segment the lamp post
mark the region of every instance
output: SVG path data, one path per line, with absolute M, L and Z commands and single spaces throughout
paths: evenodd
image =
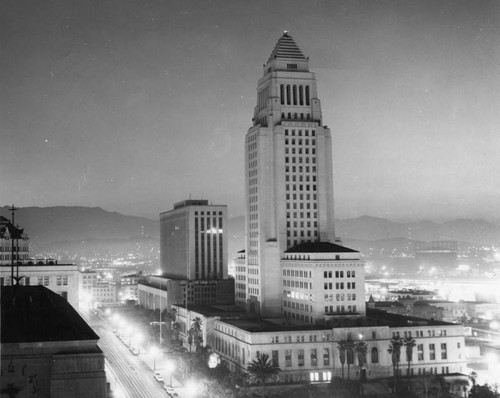
M 199 386 L 194 380 L 189 380 L 186 384 L 186 388 L 188 392 L 190 397 L 195 397 L 198 392 Z
M 168 372 L 169 373 L 170 383 L 170 387 L 172 387 L 172 379 L 173 373 L 175 369 L 175 365 L 172 360 L 167 360 L 165 364 Z
M 151 348 L 150 346 L 150 351 L 153 356 L 153 369 L 155 372 L 156 368 L 156 356 L 158 353 L 158 347 L 154 346 L 152 346 Z

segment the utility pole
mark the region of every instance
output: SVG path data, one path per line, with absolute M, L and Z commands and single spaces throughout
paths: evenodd
M 11 217 L 12 233 L 10 234 L 11 244 L 11 285 L 14 285 L 14 231 L 15 213 L 18 209 L 13 205 L 7 210 L 11 211 Z

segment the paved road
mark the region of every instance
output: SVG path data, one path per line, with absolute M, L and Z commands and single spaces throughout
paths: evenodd
M 112 332 L 106 322 L 93 315 L 85 316 L 86 320 L 100 337 L 98 345 L 105 354 L 106 360 L 108 381 L 110 382 L 112 390 L 115 394 L 116 398 L 149 398 L 166 397 L 168 396 L 163 388 L 163 383 L 159 383 L 153 378 L 151 369 L 140 359 L 132 354 L 124 344 Z

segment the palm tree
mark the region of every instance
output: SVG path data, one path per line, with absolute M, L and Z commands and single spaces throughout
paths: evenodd
M 357 354 L 358 359 L 358 363 L 360 371 L 360 380 L 362 379 L 363 375 L 361 370 L 366 363 L 366 357 L 368 349 L 368 348 L 367 344 L 363 341 L 358 341 L 358 342 L 354 344 L 354 349 Z
M 408 379 L 410 376 L 410 367 L 411 361 L 412 361 L 413 349 L 416 345 L 416 341 L 413 337 L 409 336 L 405 337 L 402 343 L 405 346 L 406 350 L 406 357 L 408 364 Z
M 398 337 L 393 337 L 390 341 L 388 349 L 388 353 L 391 354 L 394 376 L 394 380 L 396 383 L 397 376 L 399 372 L 399 366 L 401 351 L 402 342 L 400 338 Z
M 178 322 L 173 322 L 172 325 L 172 329 L 174 332 L 174 340 L 177 341 L 179 337 L 180 325 Z
M 192 324 L 190 329 L 188 331 L 188 342 L 190 346 L 190 350 L 193 343 L 195 344 L 195 348 L 198 352 L 203 343 L 202 325 L 202 321 L 201 318 L 197 317 L 192 320 Z
M 247 370 L 249 374 L 251 382 L 255 382 L 260 383 L 262 387 L 263 396 L 265 396 L 264 392 L 265 392 L 264 388 L 266 383 L 269 381 L 273 381 L 278 379 L 281 369 L 271 360 L 267 354 L 258 353 L 257 358 L 251 361 L 247 366 Z
M 337 347 L 339 351 L 339 358 L 341 363 L 342 369 L 342 379 L 344 379 L 344 366 L 346 359 L 347 340 L 340 340 L 338 343 Z
M 472 369 L 469 375 L 469 379 L 471 380 L 473 387 L 476 385 L 476 381 L 478 376 L 478 374 L 473 370 Z
M 346 347 L 347 367 L 347 379 L 350 380 L 350 365 L 355 363 L 354 362 L 354 343 L 353 341 L 349 336 L 346 341 Z

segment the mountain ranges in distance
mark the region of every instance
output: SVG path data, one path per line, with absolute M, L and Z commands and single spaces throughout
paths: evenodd
M 123 215 L 116 212 L 110 212 L 97 207 L 55 206 L 57 207 L 30 207 L 20 208 L 15 215 L 15 223 L 25 230 L 30 239 L 31 245 L 42 247 L 73 246 L 79 242 L 104 241 L 124 244 L 129 240 L 139 240 L 159 241 L 159 221 L 141 217 Z M 496 245 L 500 244 L 500 226 L 478 219 L 461 219 L 440 223 L 428 220 L 415 222 L 397 222 L 375 217 L 364 216 L 356 218 L 336 220 L 336 233 L 343 241 L 345 245 L 361 251 L 367 245 L 390 248 L 407 246 L 409 242 L 419 241 L 452 240 L 469 244 Z M 228 219 L 229 243 L 229 257 L 239 250 L 244 249 L 244 216 Z M 0 207 L 0 216 L 10 219 L 9 206 Z

